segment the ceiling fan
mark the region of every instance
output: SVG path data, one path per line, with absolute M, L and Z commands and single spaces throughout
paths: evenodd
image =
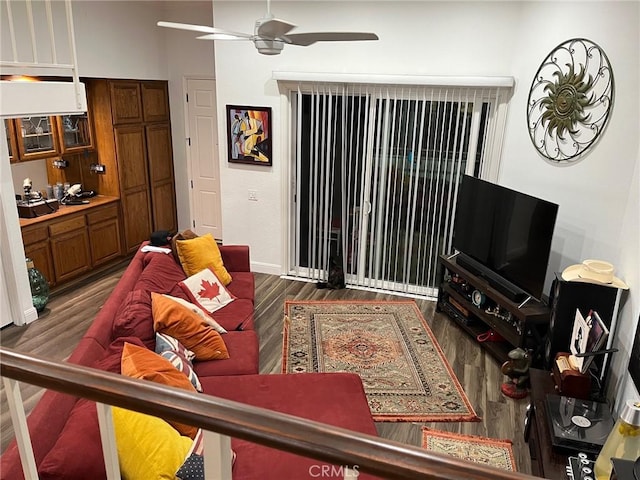
M 266 55 L 278 55 L 283 49 L 285 44 L 308 46 L 317 42 L 338 41 L 355 41 L 378 40 L 378 36 L 374 33 L 362 32 L 324 32 L 288 33 L 297 26 L 286 21 L 275 18 L 270 11 L 270 0 L 267 0 L 267 15 L 255 21 L 254 34 L 241 33 L 213 27 L 198 25 L 161 21 L 157 22 L 157 26 L 193 31 L 206 34 L 198 37 L 198 39 L 213 40 L 249 40 L 253 42 L 259 53 Z

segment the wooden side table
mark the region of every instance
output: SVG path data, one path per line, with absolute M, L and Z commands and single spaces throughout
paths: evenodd
M 555 386 L 550 372 L 531 368 L 530 373 L 530 403 L 527 415 L 527 426 L 525 430 L 525 440 L 529 445 L 532 474 L 543 478 L 555 480 L 567 480 L 566 469 L 568 463 L 568 456 L 554 451 L 551 446 L 549 427 L 547 422 L 545 400 L 546 395 L 556 393 Z

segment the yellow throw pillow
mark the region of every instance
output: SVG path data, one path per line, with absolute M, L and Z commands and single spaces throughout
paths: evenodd
M 168 360 L 148 349 L 125 342 L 122 353 L 121 362 L 121 374 L 134 378 L 146 380 L 165 385 L 176 387 L 191 392 L 196 392 L 195 388 L 185 374 L 181 372 Z M 172 421 L 168 422 L 179 432 L 184 435 L 194 438 L 199 428 L 189 425 L 187 425 Z
M 221 335 L 211 327 L 195 312 L 175 301 L 161 294 L 153 292 L 151 293 L 154 328 L 156 332 L 167 334 L 176 339 L 188 349 L 195 353 L 196 360 L 212 360 L 229 358 L 228 350 Z
M 210 234 L 206 234 L 192 239 L 184 240 L 176 240 L 176 247 L 182 267 L 188 277 L 198 273 L 202 270 L 210 267 L 225 286 L 232 282 L 232 278 L 224 266 L 221 254 L 215 239 Z
M 159 418 L 113 406 L 112 413 L 120 467 L 123 478 L 130 480 L 167 479 L 174 480 L 177 471 L 183 463 L 193 443 L 189 437 L 182 436 L 165 421 Z

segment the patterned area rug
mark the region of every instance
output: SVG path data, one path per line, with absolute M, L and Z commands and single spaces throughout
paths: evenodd
M 500 440 L 474 435 L 464 435 L 434 430 L 422 426 L 422 447 L 437 453 L 445 454 L 465 460 L 488 465 L 510 471 L 516 471 L 511 440 Z
M 322 372 L 348 372 L 360 374 L 373 417 L 377 421 L 475 421 L 479 420 L 432 333 L 414 301 L 379 302 L 325 301 L 286 302 L 282 368 L 283 373 Z

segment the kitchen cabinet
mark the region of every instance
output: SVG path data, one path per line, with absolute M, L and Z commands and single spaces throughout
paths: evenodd
M 113 204 L 108 206 L 97 208 L 87 213 L 87 220 L 91 254 L 91 263 L 93 267 L 98 266 L 120 257 L 122 253 L 120 230 L 120 224 L 117 205 Z
M 80 215 L 53 223 L 49 225 L 50 242 L 51 250 L 57 282 L 63 282 L 87 272 L 91 267 L 88 232 L 86 226 L 86 219 L 84 215 Z
M 177 219 L 168 93 L 166 81 L 147 81 L 92 79 L 86 83 L 89 91 L 90 110 L 95 123 L 95 142 L 101 163 L 106 165 L 107 173 L 99 178 L 98 192 L 120 197 L 125 252 L 132 253 L 156 230 L 177 231 Z
M 60 156 L 80 153 L 93 150 L 93 140 L 92 127 L 89 112 L 79 114 L 56 116 L 33 116 L 14 119 L 5 119 L 5 127 L 11 163 L 21 162 L 46 158 L 56 159 Z
M 56 129 L 56 118 L 51 116 L 30 116 L 28 117 L 21 117 L 14 120 L 14 125 L 18 150 L 19 161 L 25 161 L 58 156 L 60 152 L 58 137 Z
M 61 206 L 56 213 L 31 219 L 20 219 L 25 255 L 33 260 L 36 268 L 41 271 L 52 287 L 81 276 L 98 267 L 105 266 L 123 256 L 119 210 L 117 201 L 96 196 L 89 205 L 75 206 Z
M 166 82 L 150 81 L 140 83 L 141 89 L 143 113 L 143 118 L 145 122 L 167 122 L 170 120 L 169 115 L 168 90 L 168 86 Z
M 79 153 L 84 151 L 93 149 L 92 128 L 88 112 L 80 114 L 63 115 L 56 118 L 57 131 L 59 137 L 60 149 L 61 155 Z
M 113 125 L 132 124 L 141 123 L 143 119 L 142 100 L 140 87 L 140 83 L 136 81 L 112 81 L 109 85 L 110 96 L 113 116 L 112 121 Z
M 55 285 L 55 276 L 53 262 L 50 249 L 48 237 L 48 226 L 44 223 L 22 228 L 22 235 L 25 252 L 25 256 L 33 260 L 35 267 L 41 272 L 48 282 L 51 288 Z
M 175 183 L 172 156 L 172 147 L 170 127 L 167 123 L 149 125 L 145 129 L 147 143 L 149 179 L 151 197 L 152 215 L 154 230 L 160 230 L 177 231 Z

